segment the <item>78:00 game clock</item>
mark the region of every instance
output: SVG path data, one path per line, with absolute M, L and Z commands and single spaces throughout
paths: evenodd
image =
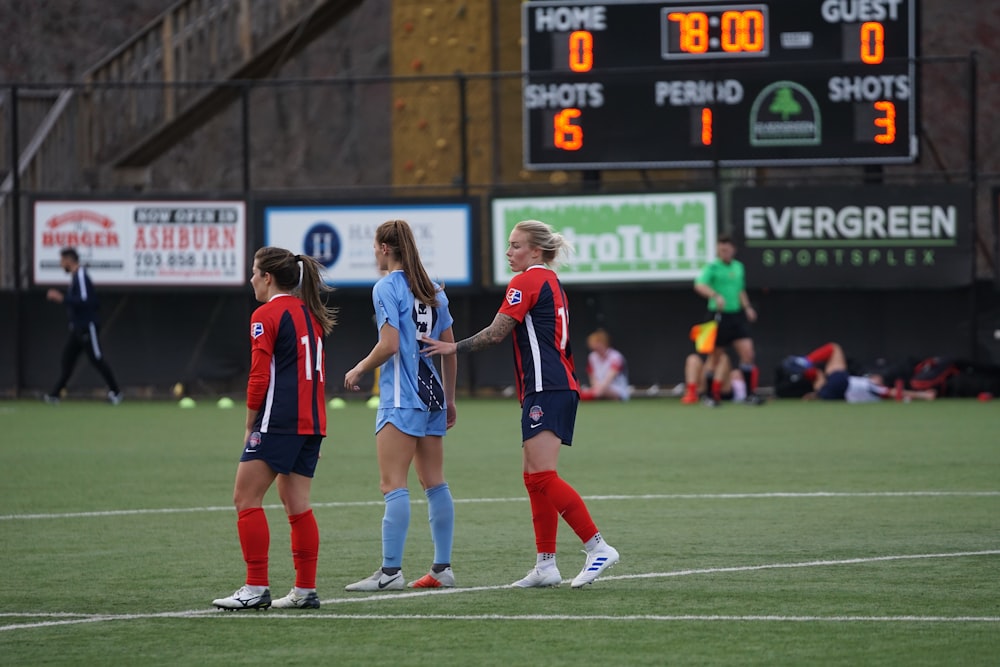
M 910 163 L 917 159 L 916 110 L 916 0 L 772 0 L 768 2 L 650 1 L 563 2 L 544 0 L 522 4 L 523 133 L 525 166 L 530 169 L 626 169 L 790 165 L 866 165 Z

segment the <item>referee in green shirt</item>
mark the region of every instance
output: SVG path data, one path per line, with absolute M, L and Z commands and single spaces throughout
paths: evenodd
M 759 406 L 763 401 L 756 392 L 758 380 L 753 341 L 751 337 L 749 323 L 756 322 L 757 314 L 749 300 L 745 287 L 745 271 L 743 263 L 735 259 L 736 249 L 732 238 L 724 233 L 717 240 L 717 258 L 705 267 L 695 282 L 694 291 L 708 300 L 709 319 L 718 319 L 718 328 L 715 348 L 705 360 L 705 381 L 706 392 L 702 399 L 706 405 L 719 406 L 719 384 L 714 378 L 714 371 L 725 347 L 731 344 L 739 359 L 739 368 L 745 378 L 748 393 L 745 403 Z

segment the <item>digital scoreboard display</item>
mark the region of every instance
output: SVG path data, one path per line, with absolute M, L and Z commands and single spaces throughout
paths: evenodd
M 911 163 L 917 159 L 916 112 L 916 0 L 778 0 L 738 3 L 686 1 L 559 2 L 544 0 L 522 4 L 524 161 L 528 169 L 623 169 L 803 165 L 869 165 Z

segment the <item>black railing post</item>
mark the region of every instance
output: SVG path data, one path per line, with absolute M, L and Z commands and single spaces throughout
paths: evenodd
M 12 265 L 15 291 L 21 287 L 20 192 L 20 175 L 19 170 L 20 154 L 19 140 L 18 85 L 12 85 L 10 89 L 11 102 L 9 114 L 10 132 L 10 158 L 12 185 L 10 196 L 11 208 L 13 258 Z
M 969 130 L 968 134 L 969 146 L 969 161 L 968 165 L 970 192 L 972 202 L 970 223 L 971 229 L 971 255 L 970 324 L 970 350 L 973 361 L 978 361 L 979 356 L 977 343 L 979 324 L 977 290 L 977 266 L 979 230 L 978 225 L 978 170 L 977 147 L 977 69 L 978 57 L 976 51 L 971 51 L 969 57 L 969 77 L 968 81 L 969 109 Z
M 20 397 L 23 375 L 24 359 L 25 355 L 21 354 L 23 317 L 22 310 L 21 257 L 22 253 L 20 227 L 21 223 L 20 208 L 20 176 L 19 172 L 20 152 L 19 141 L 18 86 L 12 85 L 10 89 L 10 108 L 9 112 L 10 138 L 11 191 L 9 198 L 11 217 L 12 267 L 14 282 L 14 348 L 15 352 L 14 385 L 14 398 Z
M 469 193 L 469 171 L 468 148 L 468 129 L 467 106 L 467 78 L 460 70 L 455 72 L 458 79 L 459 113 L 460 143 L 460 166 L 461 192 L 463 197 L 467 197 Z
M 241 133 L 242 155 L 242 188 L 244 196 L 248 198 L 251 187 L 250 128 L 250 120 L 249 99 L 250 85 L 245 82 L 241 84 L 241 92 L 240 96 L 241 106 Z

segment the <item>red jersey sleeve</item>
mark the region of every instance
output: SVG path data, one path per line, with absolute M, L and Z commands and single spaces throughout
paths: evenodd
M 275 338 L 277 329 L 274 325 L 273 318 L 267 317 L 268 312 L 264 307 L 260 307 L 254 313 L 251 319 L 250 331 L 251 347 L 251 363 L 247 386 L 247 407 L 252 410 L 258 410 L 262 408 L 270 380 L 270 364 L 274 351 Z

